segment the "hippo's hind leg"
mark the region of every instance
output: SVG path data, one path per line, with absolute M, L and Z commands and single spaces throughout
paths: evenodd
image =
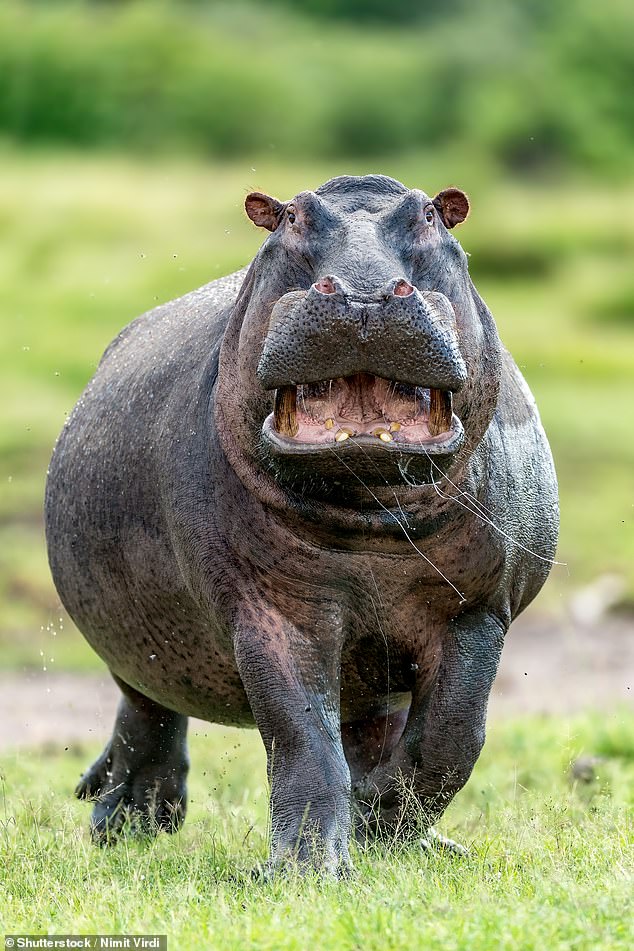
M 186 781 L 189 765 L 186 740 L 187 717 L 173 712 L 140 694 L 114 676 L 123 694 L 119 705 L 112 737 L 101 755 L 83 776 L 75 792 L 78 798 L 95 800 L 91 821 L 91 833 L 94 840 L 102 844 L 114 840 L 127 822 L 134 828 L 150 833 L 176 831 L 184 820 L 186 809 Z

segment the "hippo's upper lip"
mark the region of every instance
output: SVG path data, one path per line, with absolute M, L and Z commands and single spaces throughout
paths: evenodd
M 362 445 L 404 450 L 411 452 L 454 452 L 462 441 L 463 432 L 460 420 L 452 413 L 452 391 L 390 381 L 367 373 L 358 373 L 351 376 L 296 386 L 291 383 L 277 388 L 275 395 L 275 408 L 264 424 L 265 435 L 274 441 L 278 450 L 285 448 L 289 451 L 342 447 L 348 441 Z
M 455 312 L 450 299 L 438 292 L 413 290 L 406 296 L 391 294 L 378 300 L 357 301 L 342 293 L 322 294 L 315 285 L 307 292 L 290 292 L 275 302 L 257 369 L 257 377 L 266 390 L 279 389 L 287 384 L 317 384 L 361 375 L 457 392 L 467 381 L 467 369 L 460 351 Z

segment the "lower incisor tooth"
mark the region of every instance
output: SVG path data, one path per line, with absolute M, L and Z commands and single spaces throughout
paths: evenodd
M 339 430 L 335 436 L 335 441 L 342 442 L 346 440 L 350 437 L 350 433 L 345 430 Z

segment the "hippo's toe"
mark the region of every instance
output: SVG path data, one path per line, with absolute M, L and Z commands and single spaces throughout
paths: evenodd
M 108 774 L 111 768 L 112 763 L 109 757 L 109 749 L 108 746 L 91 767 L 84 773 L 75 789 L 75 795 L 78 799 L 85 800 L 91 800 L 97 798 L 107 784 Z
M 458 857 L 465 857 L 469 855 L 469 851 L 466 847 L 436 831 L 432 826 L 427 831 L 425 837 L 420 840 L 420 845 L 427 850 L 441 851 L 446 852 Z
M 155 835 L 162 831 L 172 834 L 177 831 L 184 822 L 186 807 L 184 798 L 165 798 L 173 794 L 173 790 L 163 788 L 161 781 L 157 779 L 154 788 L 144 789 L 126 784 L 122 784 L 106 792 L 97 800 L 92 813 L 90 825 L 91 836 L 94 842 L 100 845 L 113 844 L 121 834 L 127 832 L 144 835 Z

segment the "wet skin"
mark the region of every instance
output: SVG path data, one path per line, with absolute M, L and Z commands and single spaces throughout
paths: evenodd
M 541 588 L 554 557 L 557 532 L 557 487 L 550 453 L 529 388 L 499 340 L 492 317 L 469 280 L 466 255 L 448 230 L 465 218 L 469 206 L 463 193 L 451 188 L 432 199 L 383 176 L 341 177 L 285 203 L 255 192 L 245 201 L 248 215 L 271 233 L 249 267 L 141 316 L 113 341 L 60 436 L 51 462 L 46 503 L 48 554 L 58 592 L 76 624 L 113 673 L 123 693 L 112 741 L 78 787 L 79 796 L 98 797 L 91 823 L 96 840 L 114 836 L 128 815 L 150 828 L 175 829 L 185 817 L 188 715 L 224 724 L 257 725 L 267 750 L 272 812 L 271 868 L 298 860 L 337 873 L 349 867 L 349 836 L 395 835 L 421 837 L 469 777 L 484 740 L 487 701 L 508 625 Z

